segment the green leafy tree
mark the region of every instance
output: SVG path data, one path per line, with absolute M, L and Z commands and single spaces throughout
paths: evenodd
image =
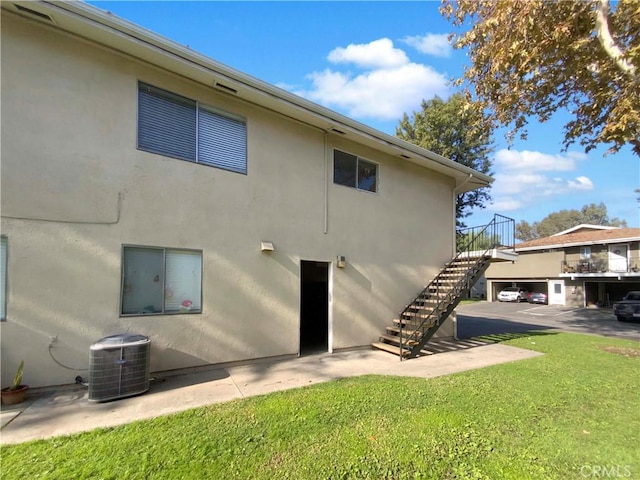
M 456 240 L 457 252 L 472 251 L 485 251 L 496 247 L 500 245 L 500 237 L 496 234 L 491 235 L 485 232 L 480 233 L 476 230 L 472 230 L 468 231 L 459 231 Z
M 600 144 L 611 144 L 610 151 L 614 152 L 629 143 L 635 154 L 640 156 L 640 0 L 620 0 L 610 5 L 608 0 L 578 0 L 558 1 L 536 0 L 443 0 L 441 12 L 460 32 L 452 35 L 454 48 L 467 49 L 471 63 L 457 84 L 465 85 L 468 98 L 474 97 L 489 113 L 493 123 L 513 128 L 508 135 L 511 139 L 517 132 L 526 139 L 526 127 L 531 116 L 544 123 L 558 109 L 570 112 L 574 118 L 564 125 L 564 148 L 578 141 L 588 151 Z
M 521 241 L 526 241 L 542 237 L 546 237 L 571 228 L 581 224 L 588 224 L 605 226 L 626 227 L 627 225 L 626 221 L 618 219 L 617 217 L 609 218 L 606 205 L 602 202 L 598 204 L 593 203 L 583 206 L 581 210 L 572 209 L 570 210 L 561 210 L 548 215 L 540 221 L 530 224 L 525 221 L 518 222 L 515 227 L 515 238 Z
M 447 101 L 437 97 L 427 101 L 423 99 L 421 111 L 412 113 L 411 118 L 405 113 L 396 130 L 396 136 L 400 138 L 483 173 L 490 174 L 492 163 L 489 156 L 493 150 L 492 131 L 482 110 L 466 103 L 464 98 L 460 93 L 452 95 Z M 490 187 L 485 187 L 459 195 L 456 201 L 456 216 L 457 226 L 462 229 L 465 225 L 462 220 L 469 216 L 474 208 L 484 208 L 486 203 L 491 199 L 489 192 Z

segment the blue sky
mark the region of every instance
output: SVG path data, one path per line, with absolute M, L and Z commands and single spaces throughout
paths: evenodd
M 437 95 L 445 98 L 455 91 L 448 83 L 449 78 L 460 76 L 467 61 L 466 52 L 451 50 L 445 38 L 453 27 L 438 14 L 439 2 L 242 2 L 186 1 L 172 2 L 144 1 L 96 2 L 90 3 L 241 71 L 304 97 L 392 135 L 402 115 L 419 109 L 421 101 Z M 562 111 L 542 125 L 532 119 L 527 141 L 516 140 L 509 151 L 500 132 L 495 136 L 493 203 L 466 220 L 467 225 L 485 224 L 495 212 L 529 222 L 540 220 L 548 214 L 563 209 L 578 209 L 587 204 L 605 202 L 610 217 L 625 219 L 630 227 L 640 227 L 640 208 L 633 190 L 640 187 L 640 161 L 628 147 L 613 155 L 605 156 L 606 146 L 585 154 L 578 145 L 562 152 L 562 126 L 569 116 Z

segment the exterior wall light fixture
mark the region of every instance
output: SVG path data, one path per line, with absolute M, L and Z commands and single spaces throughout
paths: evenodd
M 340 268 L 345 268 L 346 264 L 346 257 L 344 256 L 338 256 L 337 259 L 337 267 Z
M 265 241 L 261 241 L 261 251 L 264 252 L 271 252 L 275 250 L 274 246 L 272 242 Z

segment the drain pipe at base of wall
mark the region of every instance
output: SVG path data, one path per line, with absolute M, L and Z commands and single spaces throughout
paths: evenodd
M 457 224 L 456 211 L 456 207 L 458 194 L 457 192 L 464 186 L 473 178 L 473 174 L 469 173 L 468 177 L 459 185 L 456 186 L 453 190 L 453 238 L 452 255 L 452 259 L 456 254 L 456 228 Z M 450 316 L 452 320 L 453 326 L 453 337 L 455 340 L 459 340 L 457 333 L 457 313 L 454 308 L 454 310 Z

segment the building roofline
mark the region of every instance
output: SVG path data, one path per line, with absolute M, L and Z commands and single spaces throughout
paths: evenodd
M 584 228 L 594 230 L 611 230 L 616 229 L 621 227 L 607 226 L 588 224 L 580 224 L 569 229 L 559 232 L 550 236 L 554 237 L 570 233 Z
M 562 248 L 578 246 L 585 246 L 600 245 L 620 243 L 627 243 L 640 241 L 640 237 L 628 237 L 624 238 L 600 239 L 575 242 L 566 242 L 550 243 L 542 245 L 519 248 L 516 244 L 515 251 L 519 252 L 541 250 L 555 248 Z
M 435 170 L 455 179 L 461 193 L 486 186 L 493 182 L 492 177 L 398 138 L 380 131 L 207 57 L 154 32 L 93 6 L 77 0 L 63 0 L 57 1 L 41 0 L 36 2 L 28 2 L 28 8 L 52 17 L 53 22 L 44 22 L 40 18 L 35 20 L 55 28 L 63 30 L 130 55 L 192 79 L 220 92 L 227 82 L 238 88 L 235 95 L 252 103 L 268 108 L 332 134 L 345 136 L 351 140 L 369 146 L 374 146 L 378 149 L 407 161 Z M 24 12 L 17 11 L 14 2 L 2 2 L 3 9 L 25 16 Z

